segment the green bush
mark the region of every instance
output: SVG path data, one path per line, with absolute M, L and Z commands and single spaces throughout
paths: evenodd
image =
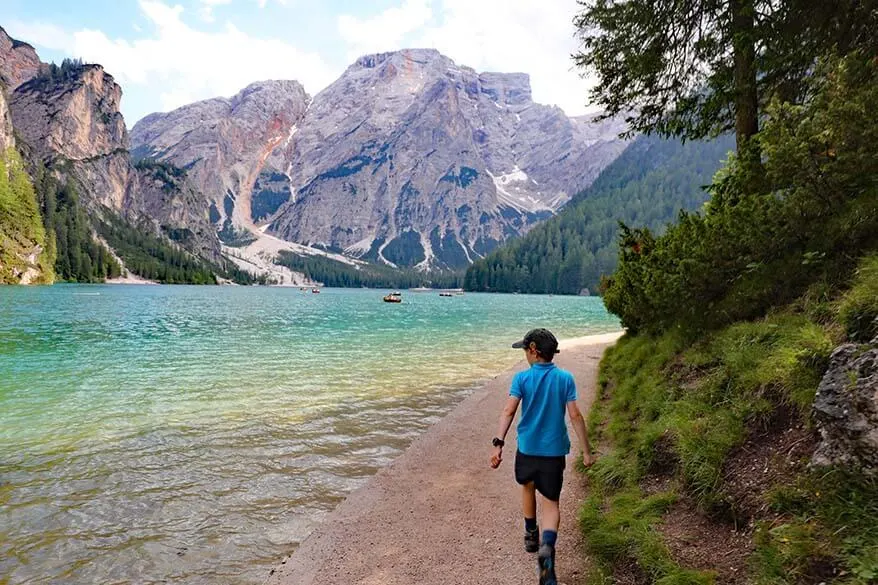
M 764 192 L 746 192 L 746 174 L 734 158 L 717 176 L 711 188 L 712 197 L 703 214 L 685 213 L 659 238 L 647 229 L 623 229 L 620 238 L 620 262 L 617 270 L 603 285 L 606 304 L 632 332 L 643 330 L 655 333 L 675 328 L 695 332 L 765 315 L 772 307 L 787 304 L 802 294 L 815 282 L 837 283 L 847 279 L 855 258 L 878 247 L 878 129 L 873 113 L 878 110 L 878 64 L 870 57 L 852 55 L 840 60 L 830 60 L 822 65 L 821 74 L 813 77 L 813 99 L 803 106 L 775 103 L 767 110 L 767 118 L 758 138 L 764 157 Z

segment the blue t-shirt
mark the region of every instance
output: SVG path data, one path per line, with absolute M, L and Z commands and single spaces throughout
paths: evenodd
M 570 452 L 570 442 L 565 421 L 566 403 L 577 399 L 575 383 L 571 374 L 552 363 L 538 363 L 533 364 L 528 370 L 517 373 L 513 379 L 509 395 L 521 399 L 521 412 L 518 428 L 518 449 L 522 454 L 540 456 L 564 456 Z

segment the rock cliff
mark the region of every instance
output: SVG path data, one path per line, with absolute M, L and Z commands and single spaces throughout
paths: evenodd
M 15 145 L 11 115 L 3 92 L 0 89 L 0 154 L 5 153 L 5 151 Z
M 28 44 L 11 38 L 1 26 L 0 28 L 0 82 L 7 92 L 11 92 L 24 82 L 36 76 L 40 71 L 42 64 L 34 48 Z
M 251 194 L 270 154 L 288 139 L 304 112 L 310 99 L 297 81 L 267 81 L 252 84 L 230 99 L 217 98 L 188 105 L 166 114 L 153 114 L 136 123 L 131 134 L 134 157 L 166 161 L 186 169 L 195 188 L 204 194 L 203 208 L 210 211 L 216 224 L 228 233 L 233 228 L 253 228 L 253 216 L 259 218 L 264 212 L 265 200 L 257 200 L 255 209 L 251 203 Z M 272 171 L 261 181 L 268 181 Z
M 297 82 L 265 82 L 252 85 L 233 98 L 210 100 L 142 119 L 132 130 L 133 153 L 187 167 L 206 197 L 204 203 L 217 227 L 234 239 L 238 228 L 248 229 L 260 238 L 256 225 L 285 240 L 403 266 L 460 267 L 551 214 L 594 179 L 625 147 L 617 135 L 622 128 L 618 123 L 587 124 L 588 119 L 569 119 L 560 109 L 533 103 L 526 74 L 480 73 L 459 65 L 433 50 L 409 50 L 362 57 L 335 82 L 311 100 Z
M 128 150 L 129 139 L 124 119 L 119 109 L 122 92 L 112 77 L 99 66 L 73 63 L 62 66 L 46 66 L 40 75 L 20 85 L 14 92 L 10 103 L 13 125 L 25 143 L 32 161 L 41 163 L 63 182 L 73 180 L 85 205 L 98 213 L 105 207 L 142 226 L 149 222 L 156 233 L 188 235 L 180 243 L 212 260 L 220 260 L 220 247 L 194 187 L 188 183 L 184 173 L 172 178 L 157 178 L 155 169 L 146 167 L 134 168 Z
M 315 97 L 287 148 L 270 161 L 289 177 L 291 196 L 273 219 L 269 230 L 282 238 L 401 266 L 462 267 L 490 251 L 506 238 L 526 232 L 533 223 L 551 215 L 575 193 L 588 185 L 625 147 L 616 137 L 621 125 L 610 122 L 594 128 L 588 140 L 580 125 L 557 108 L 533 103 L 527 74 L 477 73 L 432 50 L 409 50 L 362 57 L 335 82 Z
M 57 168 L 65 167 L 76 177 L 88 199 L 122 212 L 130 168 L 127 151 L 128 138 L 123 116 L 118 110 L 122 92 L 111 76 L 98 65 L 75 66 L 53 76 L 39 76 L 19 86 L 13 94 L 10 106 L 12 111 L 14 125 L 23 141 L 29 145 L 33 157 L 48 167 Z

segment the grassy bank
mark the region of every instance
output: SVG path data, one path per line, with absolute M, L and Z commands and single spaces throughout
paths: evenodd
M 878 333 L 878 254 L 862 259 L 853 280 L 834 289 L 818 282 L 796 301 L 755 320 L 737 322 L 694 339 L 675 328 L 658 335 L 626 336 L 606 354 L 601 371 L 602 399 L 591 415 L 592 432 L 607 451 L 589 473 L 593 491 L 581 510 L 581 525 L 589 551 L 596 561 L 589 583 L 736 583 L 781 584 L 830 582 L 864 584 L 878 580 L 878 481 L 839 469 L 811 469 L 807 464 L 817 439 L 811 412 L 816 390 L 834 347 L 848 340 L 865 343 Z M 669 534 L 679 530 L 687 514 L 714 527 L 697 534 L 697 546 L 709 552 L 714 546 L 741 559 L 735 566 L 725 568 L 718 558 L 701 558 L 687 567 L 688 556 Z M 735 545 L 726 543 L 734 533 Z

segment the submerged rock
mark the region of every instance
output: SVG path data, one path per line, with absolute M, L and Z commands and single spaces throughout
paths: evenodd
M 814 416 L 817 421 L 821 439 L 811 462 L 819 466 L 840 466 L 856 468 L 872 475 L 878 474 L 878 337 L 875 337 L 864 352 L 862 345 L 850 344 L 841 345 L 832 353 L 830 365 L 819 386 L 814 406 Z

